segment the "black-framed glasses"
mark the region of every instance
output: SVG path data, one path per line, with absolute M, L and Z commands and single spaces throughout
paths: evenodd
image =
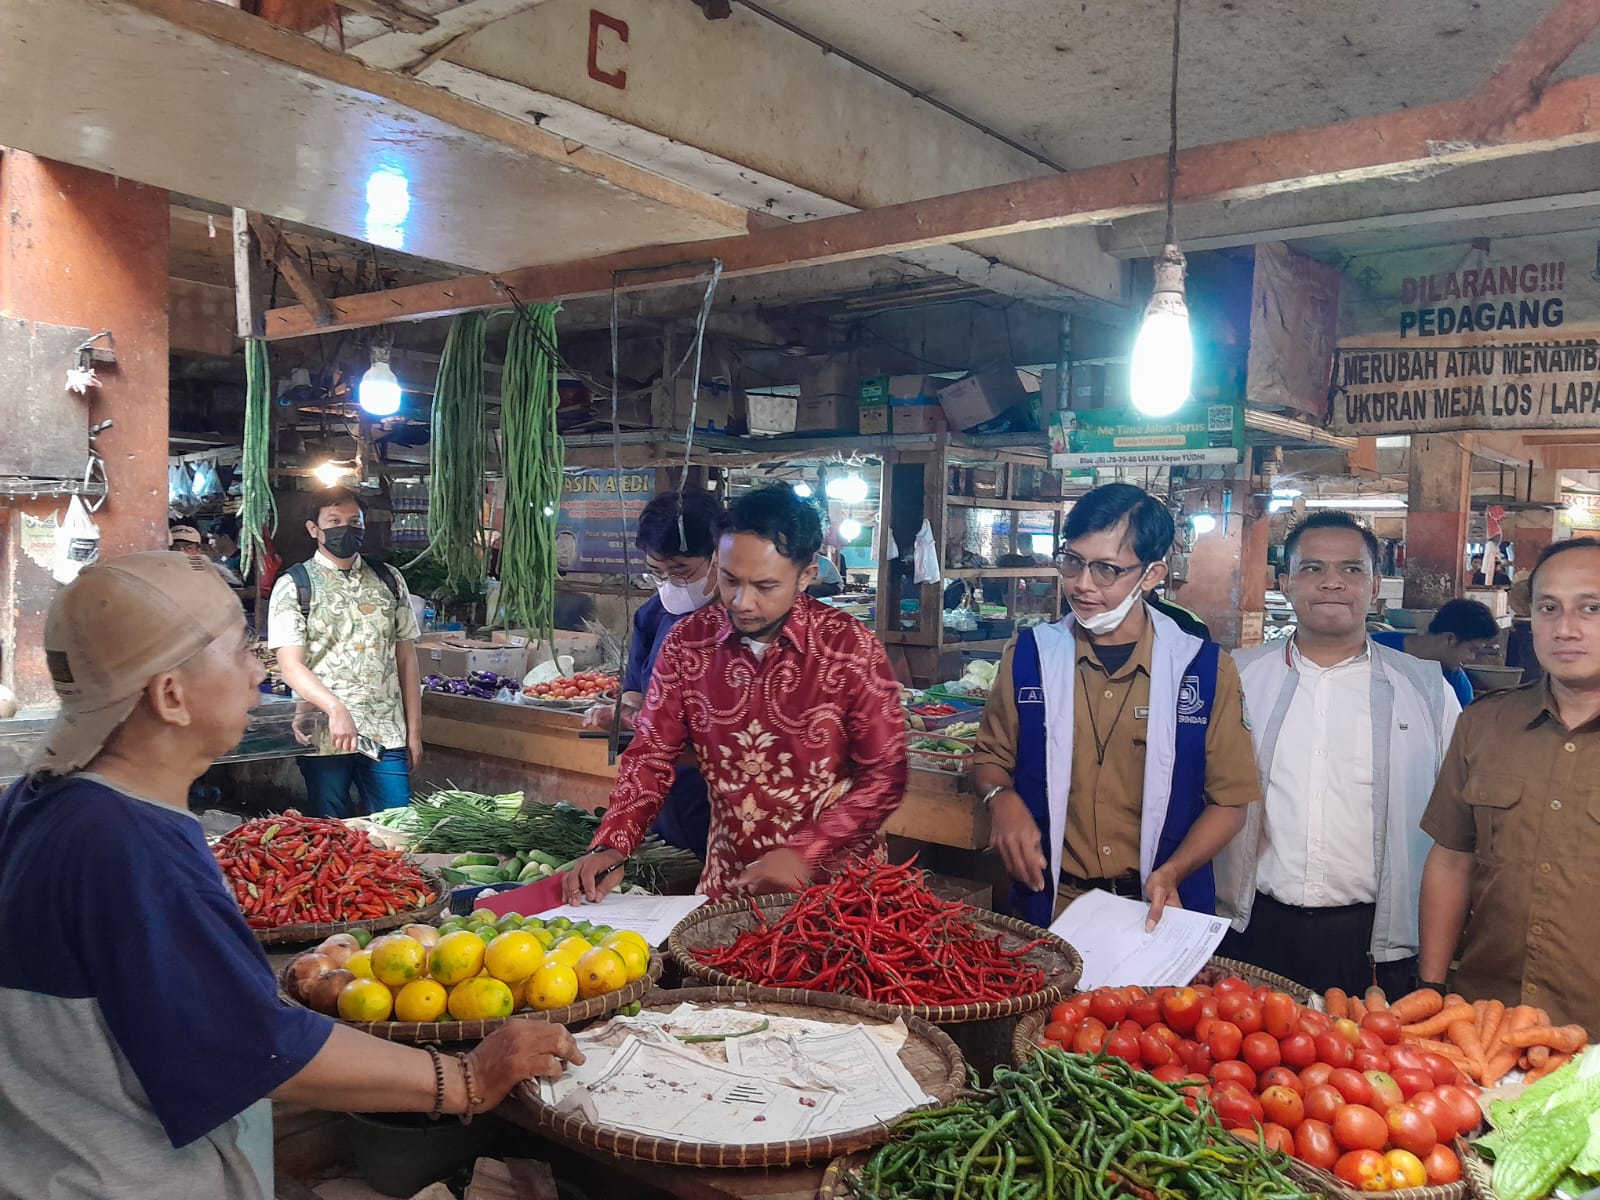
M 1100 560 L 1089 561 L 1070 551 L 1064 551 L 1061 556 L 1059 571 L 1066 579 L 1077 579 L 1087 569 L 1094 583 L 1102 587 L 1110 586 L 1126 574 L 1147 569 L 1148 564 L 1140 563 L 1124 566 Z

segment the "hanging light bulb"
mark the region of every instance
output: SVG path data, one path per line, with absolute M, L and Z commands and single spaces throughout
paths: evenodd
M 338 484 L 347 477 L 356 473 L 349 465 L 330 460 L 320 464 L 313 469 L 313 476 L 325 487 L 332 487 Z
M 869 490 L 869 485 L 860 475 L 852 472 L 851 474 L 842 478 L 830 479 L 826 486 L 826 494 L 830 499 L 849 504 L 859 504 L 866 500 Z
M 852 542 L 862 534 L 862 526 L 860 522 L 852 518 L 845 518 L 839 522 L 838 530 L 841 541 L 846 542 Z
M 809 499 L 813 494 L 813 490 L 810 485 L 804 482 L 799 482 L 792 485 L 792 489 L 795 495 L 803 499 Z
M 1216 516 L 1209 512 L 1199 512 L 1192 515 L 1189 519 L 1192 530 L 1197 535 L 1209 534 L 1216 529 L 1218 521 Z
M 388 362 L 389 346 L 373 344 L 371 365 L 362 377 L 358 386 L 358 399 L 361 408 L 373 417 L 389 417 L 398 412 L 401 400 L 401 388 L 398 380 Z

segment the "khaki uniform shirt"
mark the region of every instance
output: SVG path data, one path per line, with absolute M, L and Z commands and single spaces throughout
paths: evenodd
M 1600 881 L 1600 719 L 1570 731 L 1563 726 L 1546 682 L 1487 696 L 1463 711 L 1421 826 L 1439 846 L 1474 856 L 1468 921 L 1455 985 L 1464 995 L 1544 1008 L 1556 1024 L 1579 1023 L 1600 1039 L 1600 930 L 1591 907 Z
M 1077 638 L 1072 769 L 1061 871 L 1085 878 L 1109 878 L 1138 872 L 1151 664 L 1155 637 L 1149 621 L 1130 659 L 1114 674 L 1107 672 L 1084 637 Z M 1206 799 L 1211 803 L 1229 807 L 1260 801 L 1260 785 L 1238 672 L 1229 654 L 1219 655 L 1216 692 L 1206 738 Z M 983 716 L 972 761 L 1015 772 L 1018 722 L 1013 674 L 1014 641 L 1005 648 Z M 1104 745 L 1103 762 L 1096 741 Z
M 421 633 L 403 587 L 400 601 L 375 572 L 392 568 L 368 565 L 360 558 L 348 573 L 324 562 L 320 552 L 307 563 L 313 589 L 309 616 L 301 615 L 295 583 L 286 570 L 274 584 L 269 608 L 268 647 L 275 650 L 285 646 L 304 646 L 306 667 L 348 708 L 358 732 L 391 749 L 405 747 L 407 733 L 396 658 L 397 643 L 417 641 Z M 325 727 L 319 753 L 336 754 Z

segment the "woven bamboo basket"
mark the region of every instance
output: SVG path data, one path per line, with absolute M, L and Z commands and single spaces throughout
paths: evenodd
M 1491 1165 L 1479 1155 L 1471 1143 L 1464 1143 L 1458 1139 L 1458 1152 L 1461 1158 L 1465 1183 L 1472 1200 L 1499 1200 L 1492 1184 Z
M 850 1174 L 857 1170 L 867 1161 L 869 1156 L 863 1152 L 836 1158 L 828 1165 L 816 1195 L 816 1200 L 850 1200 L 855 1195 L 849 1181 Z
M 329 936 L 359 928 L 376 933 L 415 923 L 429 923 L 443 911 L 449 900 L 449 887 L 437 873 L 423 869 L 422 873 L 434 890 L 435 900 L 423 907 L 358 921 L 326 923 L 303 923 L 267 928 L 251 928 L 257 939 L 262 945 L 307 944 L 320 942 Z
M 605 1016 L 642 998 L 651 991 L 663 968 L 662 956 L 652 950 L 647 974 L 618 990 L 555 1010 L 515 1012 L 511 1017 L 469 1021 L 402 1022 L 398 1021 L 358 1022 L 339 1019 L 340 1023 L 385 1040 L 413 1044 L 473 1042 L 481 1040 L 508 1022 L 520 1020 L 544 1021 L 565 1025 L 577 1025 Z M 290 962 L 279 975 L 280 992 L 289 1002 L 304 1006 L 296 993 Z
M 1212 957 L 1196 976 L 1193 983 L 1210 984 L 1225 976 L 1238 976 L 1257 986 L 1265 985 L 1286 992 L 1305 1005 L 1313 995 L 1309 989 L 1286 978 L 1239 961 L 1221 957 Z M 1037 1048 L 1037 1044 L 1049 1019 L 1047 1010 L 1038 1010 L 1023 1017 L 1018 1023 L 1013 1035 L 1011 1051 L 1013 1064 L 1020 1066 Z
M 879 1124 L 848 1132 L 797 1141 L 759 1144 L 688 1143 L 602 1127 L 575 1113 L 561 1113 L 543 1102 L 534 1086 L 523 1083 L 514 1094 L 527 1107 L 537 1128 L 557 1138 L 627 1159 L 684 1166 L 720 1168 L 788 1167 L 827 1160 L 876 1147 L 888 1139 L 889 1125 Z M 927 1022 L 903 1015 L 902 1011 L 851 997 L 787 990 L 736 987 L 657 990 L 643 1001 L 643 1008 L 669 1011 L 686 1002 L 714 1005 L 747 1004 L 765 1013 L 839 1024 L 905 1022 L 909 1036 L 900 1053 L 901 1060 L 921 1088 L 941 1104 L 949 1104 L 966 1085 L 966 1065 L 952 1039 Z
M 1495 1200 L 1492 1191 L 1482 1196 L 1469 1183 L 1472 1177 L 1470 1164 L 1476 1159 L 1487 1185 L 1487 1171 L 1482 1163 L 1463 1141 L 1457 1139 L 1454 1148 L 1463 1165 L 1463 1179 L 1453 1184 L 1400 1189 L 1383 1193 L 1386 1199 L 1392 1196 L 1396 1200 L 1466 1200 L 1470 1191 L 1480 1200 Z M 1330 1172 L 1312 1167 L 1298 1159 L 1289 1158 L 1287 1172 L 1309 1190 L 1333 1200 L 1371 1200 L 1373 1193 L 1352 1189 Z

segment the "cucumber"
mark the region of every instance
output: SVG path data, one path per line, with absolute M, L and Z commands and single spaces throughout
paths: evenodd
M 524 854 L 519 853 L 513 856 L 509 861 L 504 864 L 505 869 L 511 872 L 513 878 L 517 877 L 523 869 L 528 861 Z
M 554 856 L 538 850 L 530 850 L 525 852 L 527 860 L 544 864 L 552 868 L 562 866 L 562 861 Z
M 533 862 L 529 862 L 519 873 L 517 877 L 517 882 L 522 883 L 527 883 L 540 878 L 540 864 Z
M 456 856 L 449 865 L 453 868 L 458 868 L 485 866 L 498 866 L 500 861 L 497 855 L 485 853 L 464 853 Z
M 486 884 L 504 882 L 508 879 L 508 874 L 503 868 L 479 864 L 467 866 L 455 869 L 457 873 L 465 877 L 465 881 L 475 884 Z

